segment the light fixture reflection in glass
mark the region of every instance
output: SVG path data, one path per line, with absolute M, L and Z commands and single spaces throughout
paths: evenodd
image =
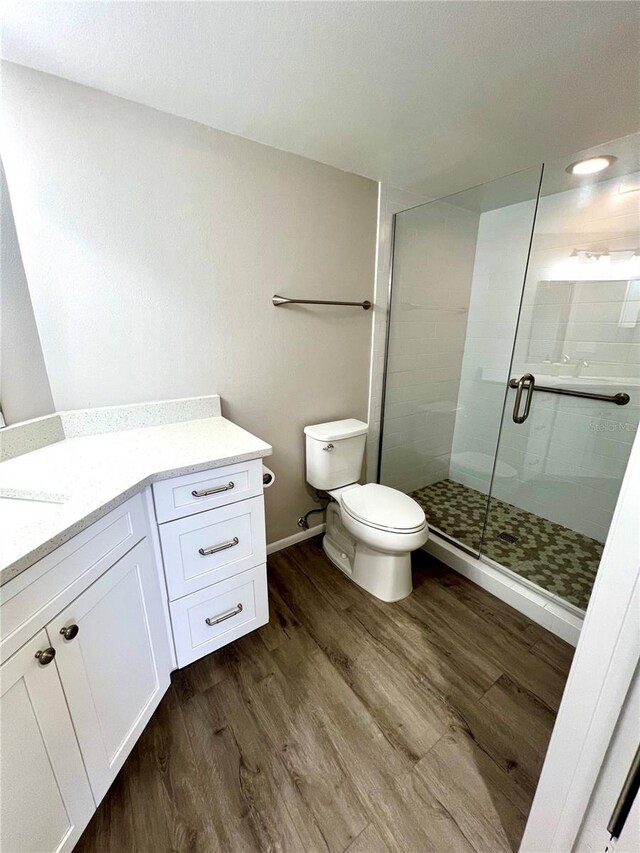
M 607 281 L 637 279 L 640 275 L 640 247 L 619 248 L 584 249 L 574 248 L 564 259 L 560 259 L 549 267 L 549 279 L 559 281 L 592 281 L 596 280 Z

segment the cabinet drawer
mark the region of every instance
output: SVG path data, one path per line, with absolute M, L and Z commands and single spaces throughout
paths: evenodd
M 0 657 L 6 659 L 81 592 L 147 535 L 147 525 L 142 496 L 136 495 L 77 535 L 0 588 L 0 620 L 1 624 Z
M 266 572 L 266 564 L 257 567 L 170 603 L 170 607 L 178 664 L 182 667 L 225 645 L 268 622 L 268 602 Z
M 264 499 L 260 496 L 174 521 L 159 527 L 169 598 L 173 600 L 259 565 L 266 561 Z
M 153 489 L 157 521 L 162 523 L 262 494 L 262 462 L 258 459 L 186 475 L 155 483 Z

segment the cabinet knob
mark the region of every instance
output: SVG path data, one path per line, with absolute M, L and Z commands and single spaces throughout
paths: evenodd
M 79 628 L 77 624 L 72 624 L 71 626 L 60 628 L 60 634 L 68 641 L 73 640 L 77 635 L 79 631 Z
M 40 665 L 45 666 L 51 663 L 55 657 L 56 653 L 55 649 L 52 646 L 44 650 L 40 650 L 35 653 L 35 658 L 39 660 Z

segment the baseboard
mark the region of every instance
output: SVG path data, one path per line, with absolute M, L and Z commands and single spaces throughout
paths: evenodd
M 271 554 L 291 546 L 325 532 L 325 523 L 321 524 L 308 529 L 276 541 L 267 545 L 266 551 L 267 555 Z
M 584 617 L 576 615 L 577 608 L 567 605 L 557 596 L 535 589 L 519 580 L 512 572 L 503 571 L 467 554 L 460 549 L 432 534 L 424 547 L 426 551 L 450 567 L 573 646 L 577 644 Z

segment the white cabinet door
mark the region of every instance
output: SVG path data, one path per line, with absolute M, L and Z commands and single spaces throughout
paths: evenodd
M 0 704 L 0 850 L 9 853 L 46 853 L 71 851 L 94 811 L 95 806 L 63 693 L 55 661 L 42 665 L 34 655 L 50 646 L 43 629 L 2 665 L 0 672 L 1 695 Z
M 56 660 L 96 803 L 100 802 L 169 685 L 170 660 L 159 580 L 148 541 L 143 540 L 46 626 L 50 641 L 57 650 Z

